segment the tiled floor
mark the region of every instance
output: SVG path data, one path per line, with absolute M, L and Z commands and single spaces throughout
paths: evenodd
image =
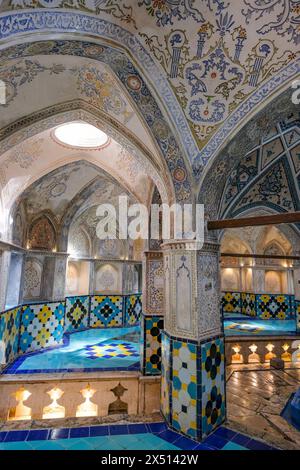
M 281 335 L 291 335 L 295 334 L 296 330 L 296 320 L 268 320 L 252 319 L 239 316 L 232 316 L 230 320 L 227 316 L 224 320 L 224 328 L 225 336 L 238 336 L 251 335 L 255 336 L 264 335 L 272 336 Z
M 287 422 L 281 414 L 292 393 L 295 392 L 300 385 L 300 369 L 295 364 L 286 365 L 285 371 L 266 370 L 251 370 L 254 366 L 232 366 L 228 369 L 236 369 L 227 382 L 227 414 L 229 426 L 243 433 L 249 434 L 255 438 L 259 438 L 281 449 L 292 449 L 299 450 L 300 446 L 300 432 L 295 429 L 292 425 Z M 259 365 L 255 367 L 259 369 Z
M 164 422 L 159 423 L 98 426 L 75 428 L 52 429 L 0 432 L 0 450 L 198 450 L 272 450 L 270 446 L 221 426 L 217 431 L 200 444 L 168 429 Z
M 104 370 L 137 370 L 140 368 L 139 359 L 139 327 L 131 327 L 129 328 L 119 328 L 91 329 L 84 331 L 78 332 L 65 336 L 65 343 L 63 346 L 41 352 L 26 354 L 19 358 L 5 370 L 5 374 L 55 373 L 66 372 L 76 372 Z

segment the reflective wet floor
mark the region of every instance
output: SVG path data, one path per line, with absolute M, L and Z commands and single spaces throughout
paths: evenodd
M 267 335 L 269 336 L 292 335 L 296 333 L 296 320 L 272 320 L 248 319 L 237 317 L 232 317 L 231 319 L 225 318 L 224 321 L 224 328 L 225 336 L 240 336 L 249 335 L 254 336 Z
M 138 370 L 140 358 L 139 347 L 140 327 L 131 327 L 127 328 L 117 328 L 91 329 L 64 336 L 64 345 L 60 346 L 56 348 L 38 352 L 26 354 L 19 358 L 5 370 L 5 374 L 47 373 L 62 372 L 79 372 L 105 370 Z

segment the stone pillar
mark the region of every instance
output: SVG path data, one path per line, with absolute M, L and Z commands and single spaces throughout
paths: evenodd
M 137 282 L 138 272 L 136 271 L 134 263 L 126 262 L 124 264 L 123 262 L 122 273 L 122 294 L 132 294 L 137 293 L 138 289 L 136 286 Z
M 294 278 L 294 288 L 295 300 L 296 320 L 296 324 L 297 332 L 300 333 L 300 261 L 296 260 L 294 262 L 294 268 L 293 272 Z M 299 256 L 300 254 L 299 252 L 296 252 L 295 255 Z
M 295 299 L 299 300 L 300 302 L 300 265 L 295 265 L 294 268 L 293 272 L 294 282 L 294 289 Z
M 0 280 L 1 278 L 0 287 L 0 312 L 4 311 L 6 306 L 6 298 L 7 290 L 9 275 L 9 269 L 11 256 L 11 252 L 3 250 L 0 254 Z
M 54 276 L 53 280 L 52 299 L 53 301 L 64 300 L 65 296 L 66 275 L 67 263 L 67 255 L 56 255 L 54 259 Z
M 6 305 L 10 305 L 10 308 L 18 305 L 22 302 L 21 297 L 22 299 L 22 279 L 24 259 L 24 255 L 21 253 L 11 253 L 9 270 L 8 285 L 6 293 Z
M 197 250 L 197 242 L 175 241 L 163 245 L 164 259 L 166 308 L 165 317 L 165 327 L 162 337 L 162 379 L 161 402 L 162 412 L 170 426 L 176 430 L 194 439 L 201 440 L 207 436 L 225 420 L 225 372 L 224 339 L 220 311 L 219 248 L 216 243 L 207 241 L 201 250 Z
M 95 284 L 95 261 L 93 260 L 94 261 L 90 261 L 89 266 L 90 271 L 89 276 L 89 295 L 94 295 L 95 293 L 94 282 Z
M 294 283 L 293 270 L 292 268 L 288 268 L 286 272 L 287 276 L 287 294 L 292 295 L 294 295 Z
M 141 368 L 144 375 L 157 375 L 161 373 L 161 333 L 163 328 L 164 310 L 164 284 L 163 253 L 160 251 L 146 251 L 143 257 L 143 310 L 141 320 L 142 347 L 141 354 Z
M 265 291 L 265 270 L 264 268 L 260 268 L 255 266 L 252 271 L 253 275 L 253 287 L 254 293 L 264 293 Z

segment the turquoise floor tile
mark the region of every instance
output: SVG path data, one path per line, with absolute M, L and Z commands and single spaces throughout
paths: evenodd
M 234 451 L 237 450 L 250 450 L 240 445 L 233 442 L 229 442 L 221 449 L 224 450 L 231 450 L 229 451 L 234 450 Z
M 86 439 L 79 439 L 72 443 L 71 444 L 68 448 L 68 450 L 92 450 L 93 448 L 92 443 L 90 443 L 88 438 Z
M 34 446 L 35 450 L 65 450 L 65 447 L 59 443 L 59 440 L 54 440 L 56 441 L 36 441 L 34 442 Z
M 21 442 L 17 441 L 19 442 L 12 442 L 2 443 L 0 447 L 1 450 L 33 450 L 32 446 L 27 442 Z
M 182 450 L 178 447 L 177 447 L 173 444 L 169 443 L 166 441 L 165 440 L 162 444 L 157 447 L 154 447 L 158 450 Z

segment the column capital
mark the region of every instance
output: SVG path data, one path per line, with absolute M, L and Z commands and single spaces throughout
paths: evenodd
M 163 257 L 163 252 L 160 250 L 148 250 L 143 252 L 143 259 L 162 259 Z
M 214 242 L 207 242 L 199 249 L 199 244 L 194 241 L 172 241 L 164 245 L 164 266 L 166 285 L 166 311 L 165 328 L 168 333 L 174 336 L 192 339 L 198 341 L 210 337 L 221 334 L 220 303 L 219 260 L 219 245 Z
M 163 251 L 154 250 L 144 252 L 143 261 L 143 312 L 147 315 L 164 315 L 164 278 L 163 255 Z
M 219 252 L 220 248 L 220 244 L 214 241 L 207 240 L 203 243 L 196 240 L 171 240 L 166 242 L 161 245 L 163 251 L 170 250 L 176 251 L 184 250 L 188 251 Z

